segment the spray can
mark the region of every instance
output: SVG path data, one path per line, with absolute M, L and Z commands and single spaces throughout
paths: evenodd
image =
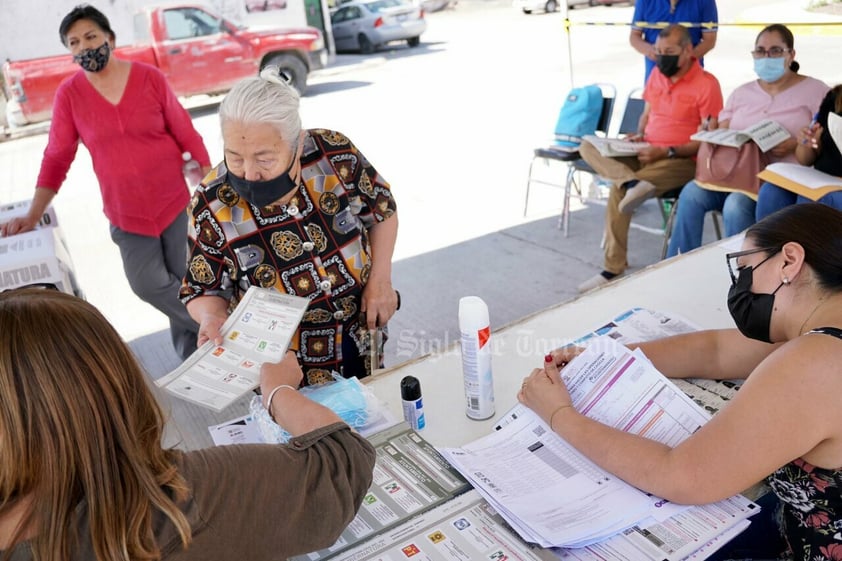
M 403 412 L 404 418 L 411 426 L 414 430 L 422 430 L 425 426 L 425 419 L 421 394 L 420 382 L 414 376 L 406 376 L 401 380 L 400 384 Z
M 495 412 L 494 406 L 493 383 L 491 364 L 490 323 L 487 305 L 481 298 L 474 296 L 460 298 L 458 317 L 461 338 L 462 360 L 466 405 L 466 415 L 473 420 L 483 420 L 492 417 Z

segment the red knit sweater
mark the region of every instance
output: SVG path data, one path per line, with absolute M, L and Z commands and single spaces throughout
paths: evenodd
M 102 195 L 104 212 L 112 224 L 127 232 L 157 237 L 185 208 L 189 200 L 189 193 L 182 172 L 182 152 L 189 151 L 202 166 L 210 166 L 210 158 L 201 138 L 193 127 L 190 116 L 178 101 L 159 70 L 146 64 L 134 62 L 131 66 L 129 78 L 122 99 L 115 105 L 106 100 L 91 84 L 82 70 L 68 78 L 60 85 L 56 93 L 48 145 L 45 150 L 37 182 L 38 186 L 58 191 L 74 158 L 80 140 L 89 150 Z

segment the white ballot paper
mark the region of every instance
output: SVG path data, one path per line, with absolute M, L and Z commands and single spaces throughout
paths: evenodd
M 522 407 L 494 433 L 459 448 L 441 451 L 451 462 L 526 540 L 543 546 L 582 547 L 604 539 L 649 517 L 660 517 L 654 505 L 663 504 L 596 466 L 556 434 L 532 411 Z M 608 336 L 589 339 L 586 350 L 563 369 L 562 373 L 576 409 L 589 417 L 624 431 L 640 435 L 674 447 L 709 420 L 710 416 L 656 369 L 640 351 L 631 351 Z
M 278 362 L 284 355 L 309 303 L 308 299 L 280 293 L 275 290 L 252 286 L 225 322 L 221 328 L 222 344 L 218 346 L 211 341 L 206 342 L 180 366 L 165 376 L 156 381 L 157 385 L 183 399 L 219 412 L 256 387 L 259 382 L 259 372 L 262 362 Z

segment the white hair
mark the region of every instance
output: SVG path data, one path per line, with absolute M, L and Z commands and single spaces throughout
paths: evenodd
M 244 79 L 234 86 L 224 99 L 219 108 L 220 125 L 223 129 L 227 122 L 238 122 L 244 124 L 268 123 L 275 127 L 282 139 L 295 146 L 301 130 L 301 121 L 299 113 L 300 97 L 296 90 L 290 85 L 276 66 L 267 66 L 257 76 Z

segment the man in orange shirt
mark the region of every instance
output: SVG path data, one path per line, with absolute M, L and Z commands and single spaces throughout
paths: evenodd
M 636 156 L 613 158 L 604 156 L 591 144 L 586 141 L 581 144 L 580 156 L 602 177 L 612 182 L 606 213 L 606 230 L 604 270 L 578 286 L 579 291 L 583 292 L 605 284 L 625 271 L 631 213 L 648 198 L 655 197 L 682 186 L 695 177 L 695 157 L 699 143 L 689 139 L 704 123 L 712 128 L 716 127 L 715 119 L 723 107 L 722 93 L 717 78 L 703 70 L 694 55 L 689 31 L 681 25 L 675 24 L 661 30 L 655 44 L 657 68 L 650 76 L 644 90 L 645 107 L 641 116 L 637 133 L 629 140 L 649 142 L 649 146 L 638 152 Z

